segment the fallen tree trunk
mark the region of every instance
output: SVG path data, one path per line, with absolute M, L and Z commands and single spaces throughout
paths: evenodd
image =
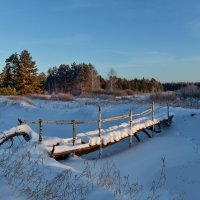
M 31 137 L 30 135 L 24 132 L 13 132 L 15 133 L 7 134 L 6 133 L 4 134 L 5 133 L 1 134 L 4 136 L 0 136 L 0 145 L 1 145 L 7 141 L 12 139 L 17 136 L 22 136 L 27 142 L 30 141 Z

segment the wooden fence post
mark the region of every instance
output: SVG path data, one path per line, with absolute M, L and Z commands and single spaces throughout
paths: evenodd
M 76 142 L 76 121 L 74 120 L 72 120 L 73 130 L 73 146 L 75 146 Z
M 99 154 L 99 158 L 101 158 L 102 154 L 102 140 L 101 127 L 101 106 L 99 106 L 98 115 L 98 128 L 100 140 L 100 147 Z
M 43 129 L 42 125 L 43 125 L 42 119 L 39 119 L 39 143 L 42 144 L 42 127 Z
M 154 101 L 152 101 L 152 121 L 154 121 L 154 110 L 155 112 L 154 107 Z
M 154 101 L 152 101 L 152 121 L 154 124 L 154 114 L 155 110 L 154 105 Z M 152 135 L 153 137 L 154 129 L 154 125 L 153 123 L 152 130 Z
M 130 117 L 130 129 L 129 142 L 129 146 L 133 145 L 132 144 L 132 112 L 131 110 L 129 115 Z
M 169 110 L 169 103 L 167 103 L 167 116 L 168 122 L 169 124 L 169 119 L 170 115 Z

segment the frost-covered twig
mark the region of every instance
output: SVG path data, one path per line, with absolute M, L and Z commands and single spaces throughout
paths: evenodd
M 160 175 L 158 179 L 159 180 L 156 180 L 152 181 L 152 183 L 149 195 L 147 199 L 148 200 L 154 200 L 159 199 L 159 195 L 157 193 L 160 187 L 161 188 L 163 186 L 166 180 L 165 169 L 165 157 L 162 157 L 161 159 L 162 163 L 162 167 Z

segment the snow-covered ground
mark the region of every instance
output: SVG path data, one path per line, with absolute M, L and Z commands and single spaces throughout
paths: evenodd
M 153 182 L 157 183 L 164 167 L 166 181 L 155 191 L 160 195 L 159 199 L 181 199 L 198 200 L 200 196 L 200 175 L 199 171 L 200 167 L 200 136 L 199 132 L 200 114 L 200 110 L 196 110 L 179 108 L 170 108 L 170 112 L 175 115 L 172 126 L 164 128 L 161 133 L 154 134 L 154 137 L 149 139 L 142 133 L 138 133 L 143 142 L 138 143 L 133 137 L 133 146 L 129 148 L 129 143 L 128 139 L 109 147 L 103 149 L 103 157 L 98 159 L 98 151 L 81 157 L 71 157 L 62 161 L 56 161 L 51 158 L 45 157 L 45 162 L 42 163 L 41 168 L 45 169 L 50 168 L 52 176 L 61 170 L 70 168 L 76 174 L 82 173 L 86 162 L 91 166 L 95 165 L 95 172 L 100 173 L 103 167 L 108 163 L 112 163 L 120 172 L 122 177 L 129 175 L 129 181 L 132 183 L 138 183 L 143 185 L 143 191 L 139 199 L 146 199 L 147 193 L 152 192 L 151 187 Z M 97 120 L 98 105 L 102 105 L 102 118 L 128 114 L 131 109 L 133 113 L 139 113 L 150 108 L 151 104 L 145 98 L 129 99 L 113 101 L 109 100 L 91 99 L 78 99 L 73 102 L 56 102 L 37 100 L 32 100 L 32 104 L 24 103 L 13 101 L 9 101 L 2 97 L 0 100 L 0 133 L 18 125 L 17 118 L 22 118 L 28 121 L 35 121 L 41 118 L 45 120 L 55 120 L 72 119 L 88 121 Z M 45 140 L 55 137 L 64 139 L 72 137 L 72 129 L 71 125 L 55 125 L 49 124 L 44 126 L 43 132 Z M 16 187 L 16 183 L 8 184 L 8 180 L 2 175 L 0 182 L 0 192 L 2 200 L 7 199 L 13 200 L 22 199 L 27 199 L 23 194 L 19 194 L 19 190 Z M 113 194 L 113 189 L 110 189 L 96 185 L 93 190 L 90 190 L 87 195 L 87 199 L 114 199 Z M 97 125 L 80 125 L 76 128 L 79 135 L 86 135 L 97 130 Z M 104 123 L 102 129 L 107 130 L 118 129 L 128 122 L 125 120 Z M 34 133 L 38 133 L 39 129 L 38 125 L 33 125 L 29 127 L 34 131 L 30 133 L 34 136 L 30 144 L 31 145 L 38 143 L 33 140 L 38 138 Z M 156 105 L 156 118 L 160 118 L 162 114 L 167 115 L 167 109 Z M 32 151 L 31 156 L 35 157 L 46 149 L 39 145 L 37 151 Z M 3 157 L 3 146 L 0 152 Z M 163 168 L 162 158 L 165 160 Z

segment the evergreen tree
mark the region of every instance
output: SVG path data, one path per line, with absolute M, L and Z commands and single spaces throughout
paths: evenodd
M 45 72 L 44 74 L 43 72 L 39 74 L 37 79 L 39 88 L 39 93 L 43 93 L 45 90 L 45 86 L 47 78 L 45 74 Z
M 6 64 L 0 76 L 1 76 L 1 86 L 7 88 L 7 87 L 14 88 L 16 87 L 17 83 L 16 81 L 17 71 L 19 64 L 20 60 L 19 62 L 18 54 L 16 53 L 14 54 L 13 54 L 7 59 L 5 60 Z
M 41 92 L 41 85 L 40 78 L 42 77 L 38 77 L 37 72 L 37 68 L 36 64 L 32 59 L 29 52 L 27 50 L 23 50 L 19 56 L 17 53 L 11 55 L 8 59 L 5 60 L 6 64 L 0 76 L 0 81 L 1 87 L 7 88 L 9 87 L 12 89 L 16 89 L 17 93 L 20 94 L 28 94 L 37 93 Z
M 20 55 L 19 58 L 20 62 L 18 67 L 17 70 L 17 76 L 16 78 L 17 84 L 16 88 L 18 92 L 19 90 L 19 94 L 30 94 L 37 93 L 41 90 L 40 89 L 38 81 L 37 71 L 38 71 L 35 61 L 32 61 L 32 58 L 30 54 L 27 50 L 23 50 Z
M 69 65 L 61 64 L 58 69 L 57 75 L 58 77 L 59 91 L 63 92 L 67 92 L 69 91 L 70 79 L 70 67 Z
M 55 65 L 55 67 L 51 67 L 49 68 L 46 82 L 46 88 L 47 90 L 50 94 L 55 92 L 56 93 L 58 89 L 57 87 L 58 83 L 58 69 Z

